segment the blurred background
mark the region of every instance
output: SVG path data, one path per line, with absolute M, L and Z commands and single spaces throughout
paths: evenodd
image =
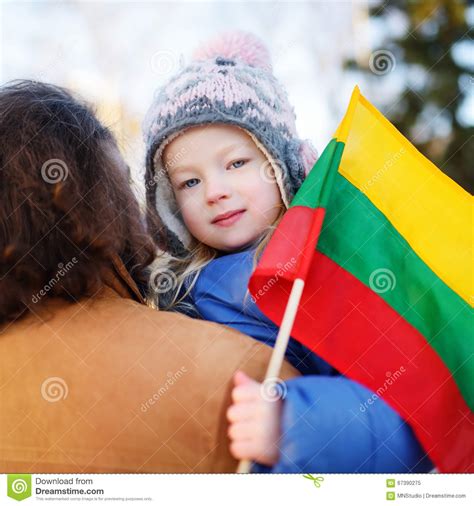
M 285 85 L 297 115 L 297 126 L 301 136 L 310 139 L 321 153 L 345 112 L 354 85 L 358 83 L 362 92 L 424 154 L 442 170 L 472 193 L 474 185 L 473 159 L 474 101 L 474 44 L 471 37 L 474 20 L 474 4 L 460 0 L 322 1 L 282 2 L 255 1 L 239 2 L 222 0 L 210 1 L 1 1 L 0 6 L 0 83 L 19 78 L 43 80 L 71 88 L 96 105 L 99 116 L 116 134 L 123 154 L 131 168 L 136 194 L 143 198 L 144 146 L 142 140 L 141 125 L 155 89 L 189 61 L 196 45 L 222 31 L 236 29 L 252 31 L 263 39 L 271 51 L 275 75 Z

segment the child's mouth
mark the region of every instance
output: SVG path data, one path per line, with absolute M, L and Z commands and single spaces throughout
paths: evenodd
M 241 218 L 245 211 L 245 209 L 240 209 L 242 210 L 231 211 L 233 212 L 226 213 L 220 218 L 218 217 L 214 219 L 212 223 L 218 226 L 224 227 L 228 227 L 232 225 L 236 222 Z

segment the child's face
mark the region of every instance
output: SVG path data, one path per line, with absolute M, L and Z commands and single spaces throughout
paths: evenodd
M 234 126 L 219 124 L 198 126 L 191 128 L 167 145 L 163 154 L 163 159 L 168 171 L 175 195 L 185 223 L 191 234 L 202 243 L 221 251 L 234 251 L 250 244 L 270 225 L 275 221 L 283 205 L 276 181 L 268 177 L 268 161 L 247 133 Z M 221 215 L 231 213 L 229 217 Z

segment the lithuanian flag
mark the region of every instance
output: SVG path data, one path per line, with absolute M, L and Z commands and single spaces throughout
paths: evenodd
M 364 98 L 356 87 L 341 125 L 301 187 L 274 233 L 249 283 L 249 290 L 263 312 L 277 324 L 281 324 L 290 293 L 297 282 L 304 284 L 291 335 L 330 363 L 344 375 L 365 385 L 394 408 L 410 426 L 440 472 L 472 472 L 474 460 L 474 339 L 473 312 L 472 197 L 430 162 Z M 360 407 L 361 411 L 370 410 L 370 399 Z

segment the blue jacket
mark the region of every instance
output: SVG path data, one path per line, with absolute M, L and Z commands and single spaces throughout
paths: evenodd
M 287 390 L 283 405 L 281 449 L 279 462 L 271 468 L 256 464 L 252 471 L 281 473 L 290 472 L 346 472 L 351 473 L 426 472 L 432 469 L 433 465 L 423 451 L 411 429 L 395 411 L 382 399 L 378 397 L 367 409 L 367 400 L 373 396 L 373 392 L 361 385 L 341 375 L 326 362 L 295 340 L 291 338 L 286 357 L 304 376 L 286 382 Z M 253 250 L 246 250 L 241 252 L 220 256 L 203 268 L 186 301 L 194 305 L 197 317 L 230 326 L 270 346 L 274 345 L 278 329 L 258 308 L 247 291 L 248 281 L 253 269 Z

